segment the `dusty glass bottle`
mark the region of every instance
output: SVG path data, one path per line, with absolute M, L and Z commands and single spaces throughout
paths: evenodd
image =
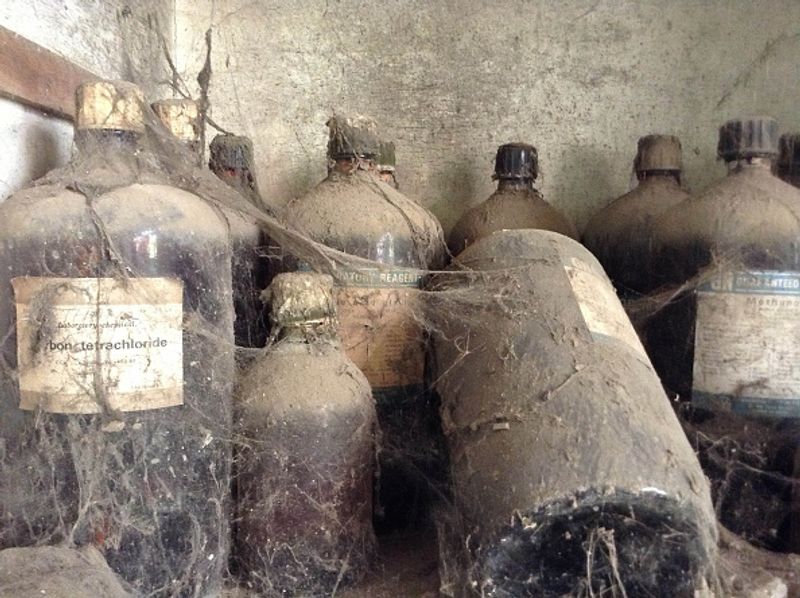
M 388 141 L 381 141 L 379 145 L 378 155 L 376 159 L 376 169 L 382 181 L 399 190 L 399 184 L 396 177 L 396 150 L 394 142 Z
M 382 430 L 381 469 L 381 504 L 387 512 L 386 518 L 404 527 L 414 516 L 415 495 L 426 493 L 428 475 L 439 462 L 436 414 L 424 389 L 425 337 L 419 318 L 419 287 L 425 271 L 443 264 L 445 251 L 441 228 L 437 220 L 425 209 L 379 179 L 374 172 L 378 143 L 372 122 L 338 116 L 330 120 L 329 158 L 333 166 L 329 176 L 304 196 L 289 203 L 282 218 L 285 222 L 310 238 L 351 255 L 378 262 L 372 266 L 352 261 L 336 269 L 336 294 L 342 342 L 347 354 L 365 374 L 373 389 Z
M 509 143 L 499 147 L 496 155 L 494 179 L 498 179 L 498 188 L 487 200 L 467 211 L 459 220 L 449 234 L 448 245 L 453 255 L 457 255 L 473 242 L 498 230 L 530 228 L 552 230 L 574 238 L 578 237 L 577 231 L 572 223 L 553 207 L 547 203 L 533 184 L 538 175 L 538 155 L 535 147 L 524 143 Z
M 363 576 L 376 545 L 372 524 L 372 504 L 377 416 L 368 381 L 341 349 L 336 326 L 336 313 L 331 276 L 311 273 L 287 273 L 277 275 L 269 289 L 275 341 L 260 355 L 241 379 L 236 408 L 236 423 L 240 440 L 236 458 L 237 518 L 233 560 L 247 584 L 261 595 L 329 595 L 334 589 Z
M 82 85 L 77 90 L 76 153 L 71 162 L 31 187 L 14 194 L 0 206 L 0 328 L 2 332 L 0 380 L 0 442 L 3 446 L 0 536 L 2 546 L 69 543 L 97 545 L 113 569 L 144 596 L 206 596 L 219 591 L 228 550 L 227 515 L 230 477 L 231 380 L 233 376 L 231 258 L 228 230 L 213 209 L 197 196 L 173 186 L 149 147 L 141 91 L 125 82 L 100 81 Z
M 800 191 L 773 175 L 770 166 L 777 153 L 777 123 L 768 117 L 729 121 L 720 128 L 718 155 L 728 163 L 728 175 L 705 191 L 677 205 L 656 223 L 653 239 L 654 271 L 663 276 L 667 298 L 650 320 L 646 330 L 650 353 L 666 387 L 692 403 L 686 412 L 691 438 L 696 441 L 723 524 L 747 539 L 768 548 L 782 548 L 787 534 L 791 480 L 793 453 L 800 438 L 800 373 L 795 339 L 800 333 L 800 257 L 797 240 L 800 236 Z
M 444 429 L 450 451 L 455 502 L 458 540 L 469 551 L 466 582 L 486 596 L 557 596 L 612 595 L 623 586 L 628 596 L 693 597 L 698 583 L 713 572 L 716 524 L 706 480 L 642 346 L 600 264 L 582 245 L 556 232 L 529 229 L 497 232 L 477 241 L 458 256 L 451 273 L 437 275 L 429 299 Z
M 680 140 L 676 137 L 665 135 L 648 135 L 639 139 L 637 155 L 634 162 L 634 167 L 639 183 L 636 188 L 615 200 L 595 215 L 586 226 L 582 236 L 583 243 L 600 261 L 623 301 L 638 299 L 653 290 L 652 276 L 651 237 L 654 223 L 663 214 L 690 195 L 680 186 L 682 161 Z
M 271 215 L 272 211 L 265 202 L 260 192 L 255 174 L 254 150 L 252 141 L 248 137 L 230 134 L 220 134 L 215 136 L 210 145 L 209 169 L 223 181 L 238 191 L 255 206 Z
M 269 327 L 265 310 L 260 297 L 261 291 L 268 285 L 278 262 L 271 253 L 273 245 L 266 234 L 253 219 L 231 208 L 224 212 L 230 225 L 233 242 L 233 282 L 236 317 L 234 330 L 237 346 L 248 348 L 264 347 Z M 253 144 L 247 137 L 230 135 L 217 135 L 210 144 L 209 168 L 221 180 L 236 190 L 254 206 L 272 217 L 272 212 L 266 208 L 258 189 L 253 167 Z M 241 354 L 239 363 L 247 363 L 247 358 Z
M 796 187 L 800 187 L 800 133 L 788 133 L 781 136 L 779 142 L 779 155 L 776 164 L 776 172 L 779 177 L 786 182 Z

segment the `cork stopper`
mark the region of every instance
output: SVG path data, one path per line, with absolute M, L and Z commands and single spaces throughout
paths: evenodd
M 142 93 L 138 86 L 128 82 L 120 81 L 101 80 L 81 84 L 76 91 L 76 129 L 96 129 L 144 132 L 144 120 L 142 107 L 145 101 Z
M 196 101 L 189 99 L 166 99 L 153 102 L 152 108 L 165 127 L 179 140 L 188 143 L 194 143 L 199 141 L 200 135 L 199 110 Z
M 529 144 L 517 142 L 500 145 L 496 154 L 494 179 L 502 179 L 535 180 L 538 175 L 538 156 L 537 149 L 533 146 Z
M 380 143 L 375 131 L 377 127 L 375 121 L 363 116 L 348 117 L 343 115 L 335 115 L 328 120 L 327 125 L 329 129 L 328 155 L 330 159 L 364 158 L 369 159 L 374 159 L 379 155 Z
M 218 134 L 212 141 L 210 145 L 210 153 L 209 166 L 212 171 L 216 172 L 220 169 L 252 170 L 254 151 L 252 142 L 248 137 L 229 134 Z
M 330 275 L 307 272 L 294 272 L 292 273 L 282 273 L 275 276 L 270 286 L 265 293 L 271 306 L 271 318 L 276 326 L 284 327 L 320 324 L 324 325 L 336 323 L 336 310 L 333 292 L 333 279 Z
M 788 133 L 781 136 L 779 140 L 779 155 L 777 163 L 777 171 L 779 176 L 784 177 L 796 177 L 800 176 L 800 133 Z
M 761 157 L 774 157 L 778 152 L 778 124 L 776 120 L 770 117 L 753 117 L 745 119 L 735 119 L 727 122 L 719 129 L 718 156 L 726 161 L 730 161 Z
M 680 141 L 678 137 L 669 135 L 651 134 L 640 138 L 638 142 L 638 149 L 634 164 L 636 172 L 640 174 L 652 171 L 667 171 L 680 172 L 682 168 L 682 150 Z
M 381 141 L 379 145 L 379 151 L 376 160 L 378 170 L 382 172 L 394 172 L 396 169 L 396 159 L 395 146 L 394 142 L 388 141 Z

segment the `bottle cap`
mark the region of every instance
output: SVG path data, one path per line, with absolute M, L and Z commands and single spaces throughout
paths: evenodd
M 210 153 L 209 166 L 212 171 L 216 172 L 221 169 L 253 170 L 253 159 L 254 153 L 253 144 L 249 137 L 227 134 L 218 134 L 212 141 L 210 145 Z
M 199 141 L 200 135 L 199 110 L 196 101 L 189 99 L 166 99 L 154 102 L 151 107 L 161 121 L 177 139 L 184 142 L 191 143 Z
M 778 124 L 776 120 L 770 117 L 755 117 L 751 118 L 730 120 L 719 128 L 718 156 L 726 161 L 731 161 L 756 157 L 768 157 L 777 155 L 778 135 Z
M 680 171 L 682 167 L 682 154 L 680 141 L 677 137 L 669 135 L 651 134 L 640 138 L 638 142 L 638 149 L 634 164 L 635 169 L 638 174 L 650 171 Z
M 308 272 L 277 273 L 266 292 L 271 306 L 271 318 L 276 325 L 284 327 L 301 324 L 326 324 L 334 322 L 336 317 L 336 307 L 333 292 L 333 279 L 330 275 Z
M 362 116 L 348 117 L 341 115 L 335 115 L 326 123 L 329 128 L 328 157 L 333 160 L 347 158 L 363 158 L 374 159 L 379 153 L 380 142 L 375 132 L 376 124 L 373 120 Z
M 80 84 L 76 91 L 76 129 L 95 129 L 116 130 L 140 132 L 144 132 L 144 122 L 143 113 L 144 97 L 139 87 L 129 82 L 121 81 L 100 80 Z
M 796 176 L 800 175 L 800 133 L 789 133 L 781 136 L 779 140 L 779 155 L 777 163 L 777 168 L 779 176 Z
M 379 151 L 376 160 L 378 170 L 384 172 L 394 172 L 396 169 L 396 163 L 395 146 L 394 142 L 381 141 L 379 145 Z
M 495 170 L 494 179 L 523 179 L 535 180 L 538 175 L 538 154 L 535 147 L 524 143 L 517 142 L 500 145 L 496 153 Z

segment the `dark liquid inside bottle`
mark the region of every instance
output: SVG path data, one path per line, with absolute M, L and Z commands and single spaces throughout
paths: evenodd
M 231 382 L 233 374 L 232 336 L 233 314 L 230 283 L 231 254 L 225 228 L 214 211 L 195 196 L 165 185 L 131 185 L 115 188 L 124 169 L 133 166 L 130 156 L 132 140 L 123 134 L 93 132 L 93 144 L 74 168 L 69 165 L 62 174 L 73 179 L 70 187 L 87 192 L 87 196 L 65 189 L 63 183 L 36 187 L 13 196 L 0 209 L 0 328 L 3 332 L 0 416 L 0 437 L 3 443 L 0 545 L 46 544 L 64 541 L 98 546 L 113 569 L 140 593 L 159 596 L 196 596 L 219 591 L 228 548 L 227 520 L 230 467 Z M 143 411 L 110 408 L 102 399 L 108 388 L 87 388 L 85 393 L 99 404 L 98 414 L 68 414 L 21 410 L 19 388 L 13 373 L 17 367 L 17 323 L 10 280 L 16 277 L 132 279 L 178 280 L 183 284 L 182 405 Z M 46 323 L 47 288 L 39 305 Z M 39 323 L 38 333 L 46 343 L 48 330 Z
M 441 264 L 444 253 L 440 226 L 428 212 L 354 162 L 342 160 L 327 178 L 305 196 L 288 204 L 284 220 L 313 239 L 348 254 L 379 262 L 388 268 L 381 270 L 354 264 L 341 269 L 337 283 L 337 299 L 342 345 L 348 355 L 367 376 L 376 400 L 383 444 L 380 456 L 380 500 L 383 510 L 376 522 L 381 530 L 403 529 L 424 520 L 434 495 L 432 487 L 443 478 L 442 448 L 434 398 L 424 388 L 426 338 L 419 321 L 419 289 L 423 271 Z
M 267 350 L 251 367 L 241 384 L 236 419 L 241 438 L 236 460 L 237 515 L 234 563 L 249 587 L 266 595 L 280 594 L 294 596 L 329 595 L 334 589 L 361 579 L 371 560 L 375 542 L 371 524 L 376 416 L 367 381 L 339 349 L 323 339 L 309 342 L 285 339 Z
M 785 285 L 800 280 L 800 254 L 798 250 L 800 195 L 770 174 L 768 164 L 756 159 L 733 164 L 729 175 L 706 192 L 683 203 L 664 216 L 656 227 L 654 252 L 663 292 L 646 327 L 648 348 L 665 387 L 693 405 L 683 404 L 686 426 L 712 484 L 713 495 L 723 524 L 749 541 L 772 550 L 787 548 L 794 455 L 800 436 L 796 408 L 800 382 L 782 363 L 788 358 L 781 338 L 792 331 L 796 290 Z
M 640 299 L 650 293 L 654 288 L 651 248 L 652 227 L 658 218 L 690 195 L 680 187 L 677 172 L 651 172 L 645 174 L 643 179 L 635 189 L 614 201 L 594 217 L 586 227 L 582 239 L 587 248 L 598 258 L 623 301 L 627 303 Z M 637 314 L 631 313 L 632 318 Z
M 470 244 L 497 231 L 511 229 L 541 229 L 554 231 L 574 238 L 578 236 L 573 224 L 554 208 L 547 203 L 542 196 L 533 186 L 533 180 L 500 180 L 497 190 L 486 201 L 470 210 L 462 216 L 449 235 L 448 244 L 453 255 L 457 255 Z

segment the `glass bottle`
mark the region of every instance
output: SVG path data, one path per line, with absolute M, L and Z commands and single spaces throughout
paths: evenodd
M 484 202 L 468 210 L 459 220 L 450 232 L 448 245 L 452 254 L 457 255 L 470 244 L 483 237 L 500 230 L 530 228 L 552 230 L 577 239 L 578 234 L 573 224 L 554 208 L 546 202 L 539 191 L 534 188 L 533 184 L 538 175 L 538 155 L 535 146 L 523 143 L 509 143 L 499 147 L 496 155 L 494 179 L 498 180 L 497 190 Z
M 800 438 L 800 380 L 795 339 L 800 333 L 800 255 L 800 191 L 772 174 L 772 162 L 777 155 L 778 125 L 771 117 L 732 120 L 720 127 L 718 153 L 728 166 L 728 175 L 705 191 L 675 206 L 657 222 L 653 234 L 654 271 L 664 278 L 663 301 L 647 323 L 646 332 L 653 361 L 666 387 L 692 406 L 685 405 L 686 425 L 709 478 L 722 523 L 748 540 L 768 549 L 782 549 L 786 542 L 794 451 Z
M 234 331 L 238 347 L 263 347 L 266 342 L 269 327 L 267 314 L 260 297 L 261 291 L 268 286 L 275 272 L 280 271 L 280 249 L 258 225 L 245 215 L 232 211 L 228 216 L 234 240 L 234 299 L 237 315 Z M 237 191 L 254 206 L 268 216 L 274 216 L 273 212 L 265 203 L 259 191 L 254 172 L 253 142 L 247 137 L 228 134 L 219 134 L 211 141 L 209 168 L 218 178 Z M 240 355 L 240 364 L 245 365 L 251 357 Z
M 667 135 L 647 135 L 639 139 L 634 167 L 639 183 L 636 188 L 613 201 L 590 220 L 582 235 L 582 242 L 599 260 L 624 302 L 638 299 L 652 291 L 652 259 L 650 253 L 652 230 L 656 220 L 675 205 L 688 198 L 689 194 L 680 185 L 682 161 L 680 140 L 676 137 Z
M 69 543 L 98 546 L 112 567 L 143 596 L 202 596 L 220 591 L 228 550 L 227 516 L 230 476 L 231 381 L 233 376 L 233 314 L 229 233 L 215 210 L 199 197 L 171 185 L 150 148 L 141 92 L 129 83 L 96 80 L 77 89 L 76 154 L 69 164 L 0 204 L 0 328 L 2 332 L 0 380 L 0 435 L 2 476 L 0 536 L 3 546 Z
M 272 211 L 265 202 L 260 192 L 255 174 L 255 165 L 253 144 L 249 137 L 230 134 L 217 134 L 210 144 L 209 168 L 220 179 L 235 189 L 255 206 L 271 215 Z
M 237 518 L 234 562 L 251 589 L 262 595 L 329 595 L 336 588 L 359 579 L 365 572 L 374 552 L 375 539 L 372 527 L 372 490 L 375 462 L 376 413 L 368 381 L 341 349 L 336 328 L 336 313 L 331 276 L 311 273 L 279 273 L 269 288 L 275 342 L 262 353 L 242 377 L 237 399 L 236 420 L 239 437 L 236 470 Z
M 435 410 L 424 388 L 425 336 L 419 318 L 419 289 L 425 270 L 438 268 L 444 261 L 445 249 L 440 224 L 428 211 L 379 179 L 375 172 L 375 160 L 379 144 L 372 121 L 336 116 L 329 121 L 330 135 L 328 153 L 332 168 L 327 178 L 303 196 L 290 202 L 285 209 L 282 221 L 312 239 L 357 258 L 365 258 L 377 263 L 370 265 L 353 259 L 335 270 L 336 296 L 343 347 L 348 355 L 365 374 L 373 390 L 383 437 L 381 453 L 381 504 L 386 513 L 381 519 L 397 527 L 407 527 L 423 514 L 415 505 L 426 504 L 429 478 L 440 465 L 441 456 Z
M 712 575 L 716 548 L 716 523 L 706 480 L 644 350 L 598 260 L 576 241 L 550 231 L 528 229 L 497 232 L 478 240 L 458 256 L 451 273 L 436 275 L 429 298 L 443 423 L 451 458 L 456 529 L 457 542 L 467 551 L 465 582 L 486 596 L 572 596 L 617 594 L 621 583 L 627 596 L 693 597 L 702 580 Z

